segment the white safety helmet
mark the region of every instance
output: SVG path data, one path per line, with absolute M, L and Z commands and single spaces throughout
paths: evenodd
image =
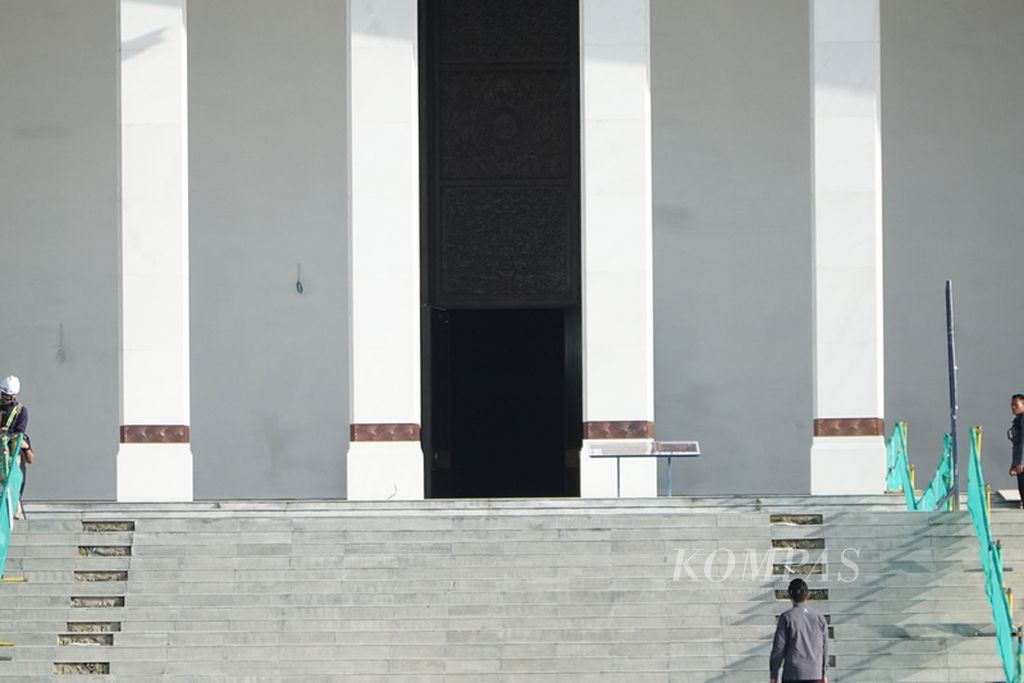
M 10 395 L 17 395 L 20 391 L 20 381 L 18 377 L 12 375 L 5 378 L 0 383 L 0 392 Z

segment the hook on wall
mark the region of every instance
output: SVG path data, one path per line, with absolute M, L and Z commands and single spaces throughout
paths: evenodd
M 301 267 L 301 262 L 297 264 L 297 279 L 295 284 L 296 290 L 300 295 L 304 293 L 304 287 L 302 282 Z
M 58 327 L 58 346 L 56 354 L 56 360 L 60 363 L 65 362 L 66 358 L 64 339 L 64 332 L 63 323 L 61 322 Z

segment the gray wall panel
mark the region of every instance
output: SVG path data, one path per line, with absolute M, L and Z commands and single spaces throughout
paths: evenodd
M 193 445 L 199 498 L 342 496 L 349 408 L 344 3 L 327 0 L 193 0 L 189 3 Z M 805 492 L 812 417 L 811 124 L 807 3 L 796 1 L 652 0 L 655 240 L 656 421 L 658 438 L 698 437 L 707 455 L 676 466 L 678 492 Z M 882 3 L 882 77 L 887 421 L 910 421 L 912 459 L 929 475 L 947 422 L 942 283 L 949 276 L 957 283 L 962 422 L 987 428 L 987 475 L 997 487 L 1007 487 L 1005 431 L 1009 393 L 1024 390 L 1024 323 L 1015 306 L 1024 278 L 1021 218 L 1024 214 L 1024 6 L 1012 0 L 889 0 Z M 0 374 L 21 374 L 41 460 L 30 470 L 29 499 L 113 498 L 118 415 L 116 1 L 2 0 L 0 4 L 0 246 L 5 256 L 5 333 L 0 339 Z M 302 261 L 306 294 L 294 291 L 295 265 Z
M 112 499 L 115 494 L 115 465 L 118 442 L 117 174 L 116 1 L 103 0 L 84 3 L 73 0 L 3 0 L 0 4 L 0 252 L 3 262 L 3 328 L 0 334 L 0 375 L 19 374 L 23 384 L 22 398 L 30 410 L 30 429 L 39 457 L 30 469 L 26 499 Z
M 197 498 L 341 497 L 345 494 L 345 454 L 348 443 L 348 299 L 345 3 L 332 0 L 191 0 L 188 12 L 189 37 L 192 314 L 192 432 Z M 301 262 L 305 294 L 296 292 L 297 264 Z
M 809 451 L 812 428 L 812 302 L 810 58 L 807 2 L 792 0 L 765 3 L 752 0 L 652 0 L 652 43 L 655 319 L 655 414 L 657 438 L 699 438 L 705 455 L 698 460 L 676 464 L 674 491 L 690 493 L 801 492 L 809 491 Z
M 930 478 L 941 450 L 942 434 L 949 428 L 943 292 L 944 280 L 953 279 L 955 288 L 962 435 L 960 447 L 966 453 L 966 426 L 977 422 L 986 430 L 986 478 L 997 488 L 1015 488 L 1015 481 L 1006 476 L 1009 460 L 1005 430 L 1010 424 L 1009 395 L 1024 391 L 1024 318 L 1019 307 L 1024 286 L 1024 44 L 1024 4 L 1013 0 L 901 0 L 882 3 L 882 112 L 885 252 L 886 410 L 888 420 L 908 420 L 911 458 L 916 463 L 922 485 Z

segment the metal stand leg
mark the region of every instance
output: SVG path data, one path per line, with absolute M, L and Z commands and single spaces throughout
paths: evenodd
M 616 457 L 616 472 L 617 476 L 616 493 L 617 498 L 621 497 L 621 473 L 620 468 L 621 458 Z

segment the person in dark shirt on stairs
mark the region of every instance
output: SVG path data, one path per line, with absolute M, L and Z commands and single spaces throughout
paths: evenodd
M 1021 498 L 1021 508 L 1024 509 L 1024 462 L 1022 462 L 1022 452 L 1024 448 L 1024 426 L 1022 422 L 1024 418 L 1024 394 L 1014 394 L 1011 398 L 1010 410 L 1014 417 L 1011 426 L 1007 432 L 1007 437 L 1011 443 L 1011 467 L 1009 473 L 1017 478 L 1018 488 Z
M 804 579 L 796 578 L 790 582 L 788 590 L 793 606 L 779 617 L 770 658 L 770 683 L 778 683 L 779 669 L 783 668 L 782 683 L 827 683 L 826 673 L 827 667 L 828 631 L 826 620 L 821 613 L 805 604 L 809 595 L 808 587 Z

